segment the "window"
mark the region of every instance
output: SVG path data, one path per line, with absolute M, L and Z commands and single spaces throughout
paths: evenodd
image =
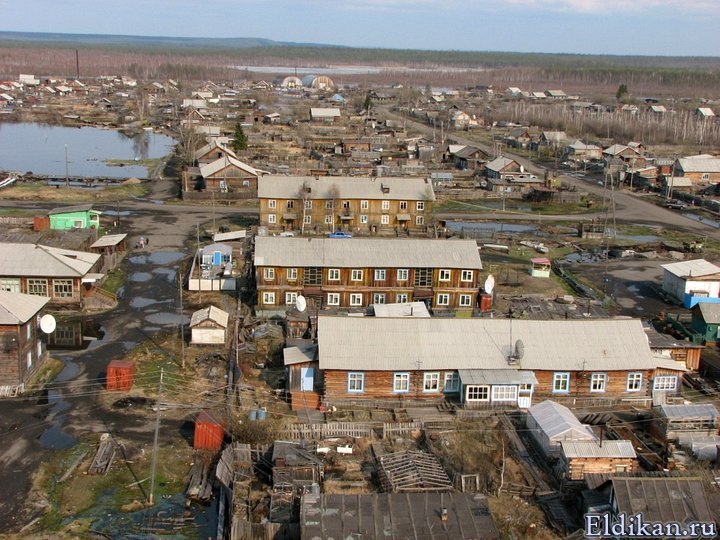
M 383 200 L 381 203 L 381 209 L 384 211 L 388 211 L 390 207 L 390 201 L 388 200 Z
M 419 268 L 415 270 L 414 283 L 415 287 L 432 287 L 432 278 L 433 272 L 432 268 Z
M 287 271 L 287 280 L 289 281 L 293 281 L 297 280 L 297 268 L 288 268 Z
M 346 201 L 343 201 L 342 205 L 344 209 L 350 209 L 350 201 L 348 200 L 344 200 Z
M 459 303 L 460 307 L 470 307 L 472 304 L 472 295 L 466 294 L 461 294 L 459 297 Z
M 292 200 L 288 200 L 286 205 L 287 209 L 293 209 L 294 207 L 294 201 Z
M 271 209 L 276 209 L 277 205 L 277 204 L 276 200 L 272 199 L 268 201 L 268 208 Z
M 554 373 L 553 378 L 553 385 L 552 389 L 553 393 L 568 393 L 570 389 L 570 374 L 566 372 L 562 373 Z
M 44 296 L 48 296 L 48 285 L 46 279 L 27 279 L 27 288 L 28 286 L 27 294 Z
M 275 269 L 273 268 L 264 268 L 264 278 L 266 281 L 269 280 L 274 280 L 275 276 Z
M 459 377 L 458 373 L 454 372 L 446 372 L 444 376 L 444 392 L 449 393 L 459 392 Z
M 436 300 L 436 305 L 439 306 L 448 306 L 449 304 L 450 299 L 450 295 L 445 293 L 442 293 L 437 295 Z
M 339 306 L 340 304 L 340 294 L 338 293 L 328 293 L 327 298 L 327 304 L 331 306 Z
M 425 205 L 424 201 L 420 201 L 416 202 L 416 210 L 419 211 L 424 211 L 425 207 Z
M 405 293 L 398 293 L 395 298 L 397 303 L 406 303 L 408 300 L 408 295 Z
M 73 294 L 73 281 L 70 279 L 60 279 L 62 280 L 55 279 L 53 282 L 53 291 L 54 297 L 59 298 L 72 298 Z
M 424 373 L 423 380 L 423 392 L 439 392 L 440 388 L 440 372 L 431 372 L 429 373 Z
M 590 383 L 590 392 L 606 392 L 607 374 L 603 373 L 592 373 Z
M 399 209 L 402 210 L 407 210 L 408 206 L 408 205 L 407 201 L 400 201 L 399 205 Z
M 30 341 L 32 338 L 32 333 L 33 327 L 32 329 L 32 324 L 27 324 L 26 331 L 26 336 L 28 341 Z
M 84 226 L 84 221 L 82 220 L 74 220 L 73 223 L 73 227 L 76 228 L 83 228 Z
M 461 277 L 461 281 L 464 282 L 471 282 L 473 281 L 474 273 L 472 270 L 462 270 Z
M 269 214 L 268 217 L 268 223 L 271 224 L 275 224 L 276 222 L 276 215 L 274 214 Z
M 332 224 L 333 222 L 333 216 L 331 215 L 326 215 L 325 218 L 325 224 Z
M 489 401 L 489 386 L 471 385 L 466 386 L 466 401 Z
M 653 390 L 675 390 L 677 387 L 677 376 L 658 376 L 654 378 Z
M 297 300 L 298 293 L 296 292 L 286 292 L 285 297 L 285 304 L 288 305 L 295 305 Z
M 702 176 L 702 180 L 709 180 L 710 178 L 710 174 L 708 173 L 703 173 Z
M 642 390 L 642 372 L 632 372 L 627 374 L 627 388 L 626 388 L 628 392 L 634 392 Z
M 31 368 L 33 363 L 32 358 L 32 351 L 29 351 L 27 354 L 26 362 L 27 366 L 27 370 Z
M 395 373 L 393 377 L 393 393 L 405 393 L 409 392 L 410 388 L 410 373 Z
M 305 215 L 303 219 L 304 224 L 311 224 L 312 222 L 312 216 L 310 215 Z
M 446 282 L 451 280 L 451 270 L 447 269 L 440 269 L 439 272 L 439 281 L 441 281 Z
M 386 296 L 384 293 L 374 293 L 373 296 L 373 304 L 385 304 Z
M 408 269 L 398 269 L 397 272 L 397 281 L 407 281 L 408 279 L 409 273 Z
M 332 210 L 334 205 L 333 202 L 333 200 L 327 200 L 325 203 L 325 209 L 328 210 Z
M 20 291 L 20 278 L 0 278 L 0 291 L 16 292 L 19 293 Z
M 361 200 L 361 202 L 360 206 L 361 210 L 365 210 L 369 209 L 369 201 L 367 200 Z
M 363 299 L 362 294 L 356 293 L 354 293 L 350 295 L 350 305 L 353 306 L 360 306 L 362 305 L 362 301 Z
M 274 305 L 275 303 L 275 293 L 273 292 L 263 292 L 263 297 L 262 295 L 264 305 Z
M 512 402 L 517 401 L 517 386 L 511 385 L 498 385 L 492 387 L 492 402 Z
M 359 269 L 352 269 L 351 274 L 351 280 L 354 281 L 362 281 L 363 279 L 363 270 Z
M 519 390 L 522 392 L 532 392 L 533 388 L 533 384 L 531 383 L 521 383 L 519 386 Z
M 416 225 L 424 225 L 424 217 L 422 216 L 416 216 L 415 221 Z
M 339 281 L 340 279 L 340 269 L 332 269 L 332 268 L 328 270 L 328 280 L 331 281 Z
M 322 284 L 322 268 L 318 267 L 309 267 L 304 269 L 304 277 L 303 281 L 304 285 L 313 285 L 317 286 Z
M 386 277 L 386 270 L 384 269 L 375 269 L 374 272 L 374 280 L 377 281 L 385 281 Z
M 361 215 L 360 218 L 360 223 L 363 224 L 367 224 L 368 222 L 368 216 L 366 215 Z
M 389 223 L 389 216 L 387 215 L 381 215 L 381 224 L 384 225 L 388 225 Z
M 310 210 L 308 209 L 312 209 L 312 200 L 304 200 L 304 208 Z
M 360 393 L 364 391 L 364 373 L 360 372 L 348 372 L 348 393 Z

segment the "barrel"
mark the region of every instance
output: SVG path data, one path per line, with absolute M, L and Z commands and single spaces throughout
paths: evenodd
M 262 408 L 257 411 L 257 420 L 260 421 L 264 421 L 266 418 L 266 409 Z
M 254 409 L 249 412 L 249 421 L 253 422 L 257 420 L 257 415 L 258 411 Z

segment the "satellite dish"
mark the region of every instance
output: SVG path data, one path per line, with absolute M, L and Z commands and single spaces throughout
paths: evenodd
M 515 344 L 515 353 L 514 355 L 518 360 L 523 358 L 524 354 L 524 344 L 522 340 L 518 339 Z
M 494 278 L 491 273 L 486 279 L 483 287 L 486 293 L 491 295 L 495 285 L 495 278 Z
M 46 314 L 41 317 L 40 322 L 40 327 L 42 331 L 46 334 L 50 334 L 55 331 L 56 327 L 56 321 L 54 317 L 50 314 Z
M 307 307 L 307 302 L 303 295 L 298 295 L 296 301 L 296 309 L 300 312 L 304 312 Z

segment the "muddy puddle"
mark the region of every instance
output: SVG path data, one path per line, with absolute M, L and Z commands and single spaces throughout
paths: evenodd
M 145 320 L 150 323 L 157 325 L 166 326 L 172 325 L 187 324 L 190 322 L 190 318 L 185 315 L 180 315 L 176 313 L 162 312 L 151 314 L 145 317 Z
M 128 278 L 130 281 L 137 282 L 144 282 L 148 281 L 152 278 L 152 274 L 147 272 L 137 272 L 130 274 Z

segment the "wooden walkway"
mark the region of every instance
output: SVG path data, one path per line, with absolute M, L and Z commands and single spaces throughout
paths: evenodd
M 417 492 L 450 491 L 454 488 L 447 474 L 435 456 L 429 453 L 414 451 L 405 451 L 377 456 L 380 481 L 384 491 L 393 493 L 402 492 Z

